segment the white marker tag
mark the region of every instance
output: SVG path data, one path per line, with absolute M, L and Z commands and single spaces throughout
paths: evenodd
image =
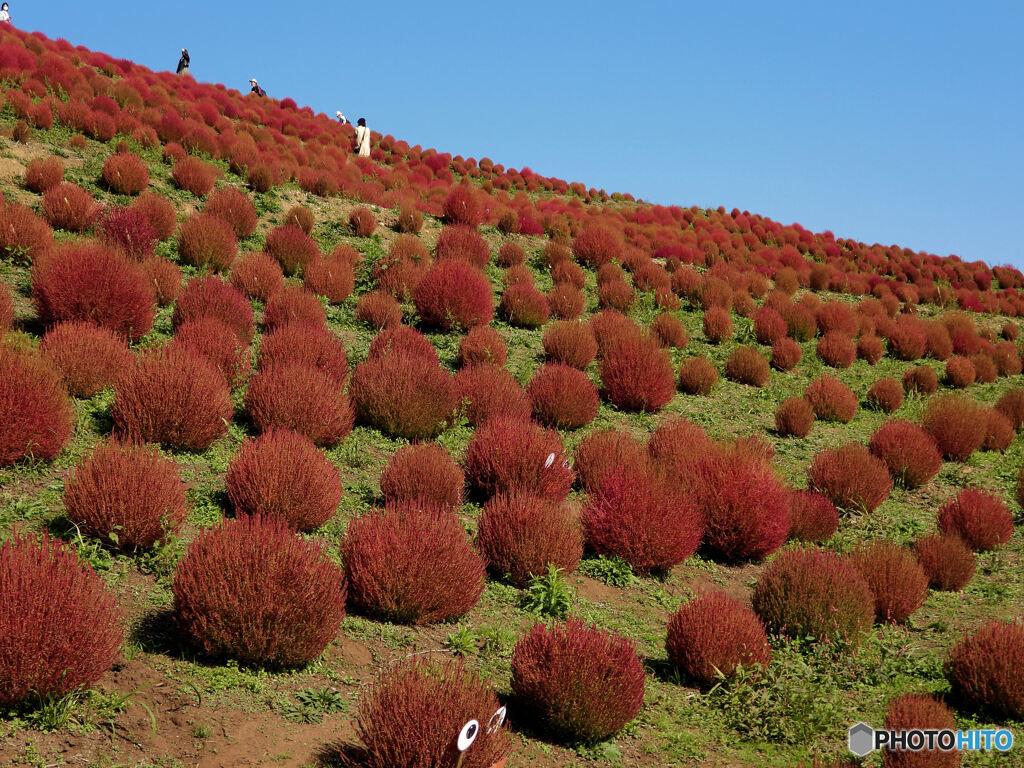
M 507 713 L 506 707 L 501 707 L 491 717 L 488 724 L 487 733 L 490 734 L 501 728 L 505 721 Z
M 474 719 L 469 721 L 463 728 L 458 737 L 457 746 L 459 752 L 464 752 L 474 743 L 479 731 L 479 725 L 478 721 Z

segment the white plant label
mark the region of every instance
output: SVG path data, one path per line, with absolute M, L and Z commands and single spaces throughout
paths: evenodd
M 479 723 L 476 719 L 468 721 L 459 734 L 457 742 L 457 747 L 460 752 L 464 752 L 474 743 L 479 731 Z
M 507 713 L 506 707 L 500 707 L 492 716 L 489 721 L 487 730 L 488 734 L 492 733 L 501 728 L 505 721 Z

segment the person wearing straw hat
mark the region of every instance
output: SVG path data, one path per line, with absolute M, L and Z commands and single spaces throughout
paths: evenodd
M 249 82 L 250 82 L 251 88 L 250 93 L 265 97 L 267 95 L 265 90 L 261 88 L 255 78 L 251 78 Z

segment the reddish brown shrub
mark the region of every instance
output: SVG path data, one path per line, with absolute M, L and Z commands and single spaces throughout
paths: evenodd
M 400 325 L 382 331 L 376 335 L 371 343 L 368 354 L 368 358 L 375 358 L 394 353 L 399 353 L 405 355 L 423 357 L 430 361 L 438 362 L 438 355 L 436 350 L 429 340 L 416 330 L 407 326 Z
M 110 386 L 132 365 L 133 357 L 124 340 L 108 329 L 87 323 L 69 322 L 53 326 L 44 337 L 40 345 L 40 354 L 57 372 L 69 393 L 78 397 L 89 398 L 104 388 Z
M 100 221 L 100 235 L 102 240 L 130 260 L 138 262 L 153 256 L 157 240 L 156 234 L 148 219 L 139 211 L 132 208 L 117 207 L 107 209 Z
M 409 439 L 420 439 L 432 437 L 442 431 L 451 418 L 457 402 L 451 376 L 439 366 L 437 362 L 421 356 L 393 353 L 382 357 L 368 359 L 354 368 L 349 390 L 358 416 L 364 422 L 392 435 Z
M 598 491 L 603 481 L 617 469 L 624 468 L 631 471 L 638 467 L 643 468 L 647 462 L 647 457 L 643 446 L 629 434 L 612 429 L 607 429 L 589 433 L 575 448 L 573 464 L 581 486 L 586 491 L 592 493 Z
M 805 490 L 793 491 L 790 497 L 791 525 L 789 536 L 796 541 L 823 542 L 831 538 L 839 526 L 839 512 L 828 498 L 816 492 Z
M 817 355 L 827 365 L 837 368 L 847 368 L 853 363 L 857 356 L 857 346 L 850 337 L 838 331 L 829 331 L 819 341 L 817 345 Z
M 611 261 L 600 266 L 597 270 L 596 279 L 599 287 L 607 283 L 614 282 L 625 282 L 627 279 L 627 275 L 620 265 Z
M 487 243 L 475 229 L 463 226 L 445 226 L 439 235 L 435 248 L 435 255 L 439 261 L 451 259 L 464 262 L 482 270 L 490 260 L 490 249 Z
M 297 205 L 290 208 L 285 217 L 284 224 L 287 226 L 291 226 L 299 228 L 307 235 L 311 234 L 315 224 L 315 219 L 314 215 L 310 209 L 303 205 Z
M 251 341 L 254 335 L 254 318 L 251 306 L 244 296 L 235 288 L 222 279 L 213 275 L 195 278 L 189 282 L 176 303 L 171 322 L 175 328 L 187 321 L 204 317 L 214 317 L 232 328 L 241 340 L 247 344 Z
M 0 281 L 0 339 L 4 333 L 12 328 L 14 321 L 14 301 L 10 291 L 6 284 Z
M 963 490 L 956 496 L 946 500 L 939 509 L 939 528 L 944 533 L 958 535 L 968 546 L 978 551 L 990 551 L 999 548 L 1008 541 L 1013 532 L 1013 517 L 1000 497 L 983 491 L 973 486 Z
M 539 422 L 547 426 L 562 429 L 576 429 L 590 423 L 597 416 L 599 401 L 597 389 L 583 372 L 562 362 L 542 365 L 536 370 L 527 388 L 527 393 L 531 401 L 534 415 Z
M 683 491 L 681 486 L 641 464 L 633 467 L 621 466 L 610 469 L 600 484 L 592 493 L 584 510 L 583 521 L 588 546 L 600 554 L 620 557 L 640 573 L 670 569 L 693 554 L 700 542 L 703 531 L 701 516 L 693 497 Z
M 809 384 L 805 390 L 804 396 L 813 407 L 816 417 L 823 420 L 847 423 L 853 419 L 858 407 L 857 397 L 852 390 L 835 377 L 828 374 L 823 374 Z
M 236 261 L 231 270 L 231 284 L 250 298 L 265 302 L 271 297 L 283 289 L 284 282 L 282 269 L 277 261 L 265 253 L 259 252 L 249 252 Z
M 101 213 L 102 209 L 89 192 L 70 182 L 62 182 L 47 190 L 43 195 L 42 210 L 47 222 L 53 227 L 73 232 L 83 232 L 92 227 Z
M 953 356 L 947 363 L 945 369 L 945 377 L 948 384 L 955 388 L 964 388 L 974 383 L 976 374 L 974 366 L 968 358 L 960 356 Z
M 891 700 L 884 723 L 886 729 L 897 731 L 907 731 L 919 729 L 956 731 L 956 724 L 952 711 L 944 704 L 925 694 L 905 694 Z M 937 749 L 930 750 L 926 748 L 916 752 L 907 750 L 899 751 L 886 750 L 883 754 L 883 767 L 888 768 L 958 768 L 961 764 L 961 755 L 955 751 L 944 752 Z
M 166 240 L 173 234 L 177 224 L 177 215 L 173 204 L 166 198 L 155 193 L 146 192 L 134 201 L 131 207 L 146 216 L 156 233 L 159 240 Z
M 402 309 L 398 301 L 391 295 L 381 291 L 373 291 L 362 295 L 357 303 L 355 314 L 357 320 L 364 322 L 374 328 L 379 329 L 390 327 L 402 323 Z
M 598 293 L 599 305 L 602 309 L 609 308 L 625 313 L 629 312 L 636 298 L 633 288 L 623 281 L 610 281 L 600 285 Z
M 548 359 L 567 364 L 579 369 L 585 369 L 593 360 L 597 353 L 597 343 L 590 325 L 584 322 L 563 321 L 557 322 L 546 328 L 543 337 L 543 346 Z
M 616 310 L 603 310 L 590 318 L 589 323 L 598 345 L 599 354 L 606 355 L 621 339 L 639 340 L 644 336 L 639 326 L 632 320 Z
M 817 332 L 817 325 L 813 314 L 801 305 L 790 303 L 779 306 L 778 310 L 783 317 L 787 324 L 787 330 L 789 337 L 799 342 L 807 342 L 814 338 Z
M 708 358 L 702 356 L 684 359 L 679 368 L 679 384 L 682 390 L 691 395 L 708 395 L 718 381 L 718 372 L 714 365 Z
M 859 328 L 859 324 L 856 313 L 850 304 L 838 301 L 827 301 L 815 313 L 816 322 L 823 335 L 833 332 L 838 332 L 847 337 L 851 338 L 857 335 Z
M 71 321 L 94 322 L 135 341 L 150 330 L 154 317 L 154 296 L 142 271 L 119 254 L 97 243 L 80 242 L 67 244 L 53 251 L 33 268 L 33 298 L 40 321 L 45 325 Z
M 941 456 L 934 438 L 926 431 L 908 421 L 899 420 L 886 422 L 875 431 L 870 442 L 870 450 L 885 463 L 894 479 L 906 488 L 913 489 L 929 481 L 941 468 Z
M 29 163 L 25 171 L 25 185 L 31 191 L 41 194 L 60 183 L 64 178 L 64 166 L 57 157 L 48 156 L 43 158 L 36 158 Z
M 668 622 L 666 646 L 669 661 L 684 672 L 688 678 L 703 687 L 709 688 L 721 679 L 732 677 L 740 665 L 747 668 L 756 665 L 767 665 L 771 657 L 771 650 L 763 624 L 749 608 L 719 590 L 701 596 L 681 606 Z
M 897 380 L 890 377 L 886 377 L 876 381 L 870 388 L 867 394 L 867 402 L 872 406 L 886 413 L 891 413 L 898 409 L 902 406 L 904 397 L 903 388 Z
M 423 214 L 414 208 L 408 207 L 401 207 L 397 224 L 397 230 L 404 233 L 413 234 L 419 233 L 422 228 L 424 220 Z
M 987 433 L 987 420 L 984 408 L 968 397 L 958 394 L 936 395 L 927 403 L 921 425 L 934 437 L 942 456 L 957 461 L 966 461 L 974 452 L 982 447 Z
M 988 711 L 1001 718 L 1019 719 L 1024 717 L 1024 626 L 1018 621 L 1005 622 L 991 619 L 972 633 L 965 636 L 951 651 L 946 671 L 955 696 L 971 706 Z
M 0 254 L 30 262 L 53 244 L 52 231 L 48 223 L 37 215 L 28 207 L 19 203 L 0 204 Z
M 225 478 L 229 500 L 237 516 L 252 515 L 282 521 L 292 529 L 302 531 L 315 529 L 330 520 L 335 514 L 343 494 L 342 483 L 337 471 L 308 438 L 294 431 L 271 428 L 256 439 L 245 442 L 232 460 Z
M 285 274 L 290 275 L 294 274 L 315 258 L 319 256 L 320 252 L 316 242 L 299 228 L 292 226 L 280 226 L 270 230 L 267 235 L 264 248 L 266 252 L 280 263 Z
M 211 192 L 217 179 L 220 175 L 219 169 L 195 157 L 189 156 L 179 160 L 175 163 L 171 173 L 171 179 L 179 188 L 199 197 L 203 197 Z
M 338 444 L 352 429 L 354 418 L 353 409 L 348 397 L 336 380 L 322 371 L 310 365 L 297 362 L 271 366 L 262 369 L 251 381 L 245 395 L 245 408 L 254 425 L 262 432 L 272 428 L 291 429 L 307 437 L 318 445 L 331 447 Z
M 775 342 L 772 347 L 772 351 L 771 366 L 781 371 L 789 371 L 799 363 L 802 356 L 801 346 L 787 336 Z
M 266 329 L 274 329 L 295 322 L 322 326 L 326 324 L 326 312 L 322 305 L 315 295 L 304 290 L 296 284 L 286 286 L 268 300 L 265 308 L 263 322 Z
M 512 692 L 524 710 L 533 713 L 542 728 L 556 737 L 573 741 L 596 742 L 609 738 L 620 730 L 638 714 L 643 700 L 645 673 L 632 641 L 570 619 L 567 623 L 548 626 L 539 623 L 515 645 L 512 660 Z
M 515 416 L 495 415 L 478 427 L 469 445 L 465 459 L 466 473 L 471 486 L 487 499 L 499 492 L 511 493 L 523 490 L 551 500 L 565 500 L 573 483 L 573 473 L 566 460 L 561 439 L 557 433 Z
M 200 268 L 207 267 L 213 271 L 224 271 L 230 268 L 237 254 L 237 241 L 231 224 L 219 217 L 208 213 L 197 213 L 188 218 L 181 226 L 178 244 L 178 253 L 183 262 Z
M 414 656 L 399 661 L 383 670 L 375 683 L 366 689 L 359 703 L 356 731 L 363 746 L 359 751 L 359 765 L 368 768 L 410 768 L 447 763 L 438 763 L 442 756 L 448 756 L 454 765 L 453 737 L 471 720 L 488 725 L 501 704 L 488 686 L 459 660 L 447 659 L 440 662 L 426 656 Z M 460 768 L 488 768 L 503 764 L 512 747 L 506 727 L 480 728 L 471 748 L 464 753 Z
M 124 632 L 115 597 L 95 572 L 81 562 L 75 551 L 45 534 L 40 539 L 16 534 L 0 545 L 0 624 L 5 640 L 0 659 L 0 707 L 13 707 L 31 699 L 33 703 L 63 696 L 79 688 L 95 683 L 115 663 Z
M 949 333 L 946 328 L 941 322 L 932 321 L 926 323 L 923 327 L 926 338 L 926 351 L 928 356 L 934 359 L 944 361 L 948 359 L 953 353 L 953 344 Z
M 985 440 L 982 446 L 984 450 L 995 451 L 1005 451 L 1011 444 L 1015 436 L 1015 432 L 1009 418 L 1000 411 L 993 409 L 986 409 L 987 427 Z
M 779 554 L 764 570 L 755 587 L 752 597 L 753 609 L 772 632 L 796 638 L 813 637 L 819 642 L 834 640 L 855 644 L 871 627 L 875 611 L 871 589 L 853 565 L 833 553 L 812 548 L 794 547 Z
M 233 187 L 223 187 L 218 189 L 210 195 L 203 208 L 203 213 L 218 217 L 228 224 L 237 238 L 243 239 L 251 235 L 255 230 L 257 222 L 257 213 L 254 205 L 248 195 Z
M 493 316 L 494 308 L 490 285 L 485 275 L 466 263 L 458 260 L 445 260 L 437 263 L 430 268 L 414 291 L 413 299 L 421 317 L 426 324 L 447 331 L 489 324 Z
M 317 369 L 335 381 L 339 386 L 343 386 L 348 376 L 348 363 L 344 346 L 340 339 L 323 326 L 297 322 L 285 325 L 276 329 L 264 336 L 260 348 L 260 370 L 281 365 L 300 364 Z
M 922 321 L 910 315 L 901 315 L 896 322 L 888 337 L 889 354 L 901 360 L 915 360 L 921 358 L 927 350 L 927 339 Z
M 863 446 L 855 443 L 850 443 L 839 448 L 821 451 L 814 458 L 808 470 L 809 487 L 825 495 L 838 507 L 872 512 L 888 498 L 892 484 L 886 465 Z
M 675 376 L 670 357 L 651 338 L 625 335 L 615 341 L 602 360 L 600 370 L 603 396 L 616 407 L 626 410 L 641 411 L 657 411 L 670 401 L 675 393 Z
M 527 328 L 536 328 L 546 323 L 549 317 L 549 309 L 547 300 L 543 294 L 530 285 L 522 284 L 515 284 L 508 287 L 503 294 L 499 308 L 500 313 L 512 326 Z
M 933 369 L 927 366 L 922 365 L 908 370 L 904 373 L 903 380 L 903 385 L 904 389 L 907 393 L 916 392 L 922 394 L 931 394 L 935 392 L 938 386 L 938 379 Z
M 731 353 L 725 364 L 725 372 L 727 377 L 734 381 L 759 388 L 764 386 L 768 381 L 770 374 L 770 367 L 768 362 L 756 348 L 748 346 L 739 346 Z
M 359 206 L 352 210 L 349 216 L 349 225 L 352 230 L 353 234 L 359 237 L 369 237 L 377 229 L 377 220 L 373 213 L 367 208 L 363 206 Z
M 790 397 L 781 403 L 775 413 L 775 419 L 776 431 L 783 436 L 789 436 L 806 437 L 809 433 L 814 421 L 814 412 L 812 407 L 806 399 L 799 397 Z
M 992 357 L 998 375 L 1006 377 L 1018 375 L 1022 372 L 1023 365 L 1016 345 L 1012 342 L 1004 341 L 996 344 Z
M 619 234 L 597 226 L 590 226 L 574 238 L 572 245 L 572 251 L 577 260 L 589 267 L 595 268 L 614 260 L 619 260 L 623 249 L 622 239 Z
M 856 355 L 858 359 L 864 360 L 870 365 L 875 365 L 882 357 L 884 353 L 884 349 L 881 340 L 876 336 L 872 334 L 863 335 L 858 339 L 856 347 Z
M 57 456 L 73 433 L 75 413 L 55 371 L 41 359 L 0 346 L 0 422 L 5 426 L 0 432 L 0 466 L 7 466 L 25 457 L 48 460 Z
M 787 327 L 784 319 L 775 308 L 766 305 L 753 312 L 754 332 L 758 343 L 765 345 L 772 345 L 781 339 L 786 337 Z
M 105 161 L 102 168 L 102 176 L 107 186 L 115 193 L 125 195 L 136 195 L 145 190 L 149 182 L 149 174 L 147 166 L 138 156 L 128 153 L 120 153 L 109 156 Z
M 483 219 L 484 213 L 472 188 L 465 184 L 453 187 L 443 204 L 443 216 L 448 223 L 472 227 L 478 227 Z
M 346 567 L 352 604 L 361 611 L 397 623 L 425 624 L 461 617 L 476 604 L 484 588 L 486 565 L 474 549 L 459 519 L 448 510 L 429 506 L 404 504 L 387 506 L 384 511 L 376 510 L 355 519 L 350 524 L 346 546 Z
M 306 266 L 304 270 L 304 284 L 307 289 L 318 295 L 326 297 L 331 304 L 342 304 L 354 291 L 355 279 L 353 268 L 351 263 L 347 258 L 331 256 L 326 258 L 314 257 Z
M 720 306 L 713 306 L 705 311 L 703 318 L 703 329 L 705 335 L 711 343 L 720 343 L 731 338 L 733 334 L 733 326 L 729 310 Z
M 168 346 L 174 348 L 183 348 L 201 356 L 217 369 L 231 387 L 239 386 L 246 380 L 251 372 L 251 362 L 248 348 L 238 337 L 232 329 L 217 318 L 209 317 L 203 317 L 181 323 L 175 331 L 174 337 Z
M 233 413 L 228 384 L 217 370 L 202 357 L 188 350 L 162 348 L 139 356 L 136 366 L 119 381 L 116 387 L 116 396 L 111 411 L 115 432 L 129 439 L 158 443 L 175 448 L 201 452 L 226 432 Z
M 667 313 L 662 313 L 657 316 L 651 325 L 651 336 L 656 339 L 661 346 L 682 349 L 689 343 L 689 336 L 682 322 L 676 317 Z
M 555 264 L 551 270 L 552 279 L 555 284 L 562 283 L 568 283 L 578 290 L 582 290 L 586 283 L 586 276 L 583 270 L 576 264 L 568 260 L 564 260 Z
M 528 419 L 532 412 L 532 404 L 524 389 L 507 370 L 488 364 L 476 364 L 464 368 L 456 374 L 453 384 L 457 402 L 461 404 L 462 412 L 470 423 L 475 426 L 498 414 Z
M 969 358 L 968 362 L 972 365 L 975 374 L 974 381 L 981 383 L 991 383 L 995 382 L 999 374 L 996 364 L 990 354 L 985 352 L 979 352 Z
M 336 635 L 345 613 L 346 586 L 344 573 L 333 563 L 320 543 L 295 536 L 283 521 L 246 516 L 198 534 L 178 566 L 173 583 L 175 617 L 180 628 L 194 645 L 211 656 L 230 656 L 242 662 L 290 666 L 305 664 L 317 658 Z
M 462 504 L 465 480 L 463 472 L 444 448 L 434 443 L 423 443 L 405 446 L 392 455 L 380 479 L 381 492 L 385 501 L 392 503 L 417 503 L 456 511 Z
M 1020 388 L 1016 388 L 1005 391 L 997 402 L 995 408 L 1003 413 L 1007 416 L 1015 430 L 1019 431 L 1024 424 L 1024 389 Z
M 495 261 L 498 266 L 503 268 L 507 268 L 525 263 L 526 257 L 525 253 L 521 247 L 517 244 L 512 242 L 505 242 L 500 248 Z
M 883 622 L 902 624 L 924 603 L 928 593 L 928 578 L 912 552 L 886 540 L 877 540 L 868 546 L 855 550 L 851 555 L 851 562 L 867 583 L 873 595 L 876 619 Z
M 459 345 L 459 366 L 466 367 L 483 363 L 488 363 L 501 367 L 507 362 L 507 347 L 500 333 L 488 326 L 476 326 L 463 337 Z
M 253 190 L 259 193 L 266 193 L 279 183 L 278 174 L 275 169 L 266 163 L 257 162 L 248 166 L 246 173 L 246 181 Z M 335 193 L 337 188 L 333 181 L 324 175 L 318 179 L 313 191 L 320 196 L 327 197 Z
M 140 267 L 155 295 L 159 306 L 167 306 L 177 300 L 181 289 L 181 271 L 176 264 L 166 259 L 158 257 L 153 257 L 143 261 Z
M 973 577 L 976 566 L 976 556 L 958 535 L 933 534 L 917 541 L 914 546 L 918 559 L 928 578 L 930 586 L 935 589 L 947 591 L 960 591 Z
M 675 478 L 688 477 L 692 474 L 692 469 L 697 458 L 706 452 L 714 450 L 714 444 L 703 428 L 682 417 L 669 417 L 663 421 L 651 435 L 647 445 L 647 451 L 655 466 Z

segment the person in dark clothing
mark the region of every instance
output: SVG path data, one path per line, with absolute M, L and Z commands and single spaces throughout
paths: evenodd
M 250 93 L 265 97 L 267 95 L 265 90 L 260 87 L 256 79 L 250 79 L 251 88 Z
M 177 67 L 176 74 L 181 75 L 189 74 L 190 57 L 187 49 L 183 48 L 181 54 Z

